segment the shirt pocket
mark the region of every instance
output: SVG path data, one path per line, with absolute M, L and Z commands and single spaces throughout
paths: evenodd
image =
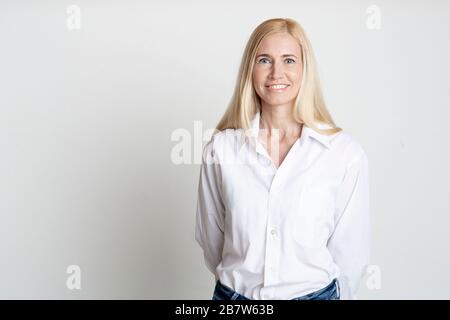
M 294 240 L 300 245 L 309 248 L 317 248 L 325 246 L 328 239 L 334 226 L 334 221 L 333 216 L 335 195 L 332 187 L 326 184 L 315 184 L 306 186 L 301 190 L 298 199 L 298 203 L 294 208 L 291 226 L 291 230 Z

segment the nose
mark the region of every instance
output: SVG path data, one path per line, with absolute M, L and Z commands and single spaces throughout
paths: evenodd
M 270 74 L 270 78 L 273 79 L 277 79 L 282 78 L 283 74 L 283 69 L 282 65 L 278 62 L 274 63 L 273 62 Z

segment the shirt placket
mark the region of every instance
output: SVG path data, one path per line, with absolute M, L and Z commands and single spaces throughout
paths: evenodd
M 256 150 L 262 161 L 262 165 L 266 165 L 266 172 L 271 180 L 269 184 L 267 203 L 266 245 L 265 247 L 264 272 L 264 286 L 261 292 L 261 299 L 272 299 L 276 296 L 275 287 L 279 283 L 281 244 L 281 232 L 280 228 L 281 214 L 281 199 L 283 184 L 284 176 L 289 174 L 290 170 L 291 161 L 300 147 L 298 142 L 292 148 L 287 155 L 280 167 L 277 169 L 264 147 L 257 141 Z
M 277 193 L 272 189 L 268 196 L 267 207 L 268 215 L 267 215 L 266 238 L 265 257 L 264 280 L 264 285 L 267 290 L 264 298 L 270 299 L 275 297 L 275 286 L 278 282 L 279 272 L 279 262 L 281 249 L 280 246 L 280 232 L 279 227 L 280 223 L 280 214 Z
M 281 248 L 279 224 L 280 226 L 280 207 L 278 193 L 279 184 L 277 177 L 278 172 L 269 156 L 267 152 L 260 143 L 256 142 L 256 151 L 260 160 L 260 165 L 264 167 L 261 171 L 268 175 L 268 178 L 271 179 L 271 183 L 269 183 L 267 203 L 267 220 L 265 233 L 266 235 L 266 241 L 264 257 L 264 287 L 261 293 L 261 299 L 273 299 L 275 296 L 275 286 L 278 282 L 279 274 L 279 264 Z

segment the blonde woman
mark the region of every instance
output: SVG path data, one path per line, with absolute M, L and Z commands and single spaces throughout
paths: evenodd
M 195 237 L 203 250 L 206 266 L 215 276 L 214 300 L 286 299 L 299 300 L 317 300 L 354 299 L 369 259 L 369 189 L 367 156 L 358 142 L 336 125 L 327 109 L 322 96 L 315 62 L 311 45 L 302 27 L 293 19 L 270 19 L 259 25 L 252 34 L 245 49 L 232 101 L 218 125 L 216 132 L 204 147 L 198 189 Z

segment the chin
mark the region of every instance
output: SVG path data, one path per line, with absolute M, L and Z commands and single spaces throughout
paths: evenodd
M 293 100 L 265 100 L 266 104 L 271 106 L 276 107 L 281 105 L 285 105 L 291 102 Z

